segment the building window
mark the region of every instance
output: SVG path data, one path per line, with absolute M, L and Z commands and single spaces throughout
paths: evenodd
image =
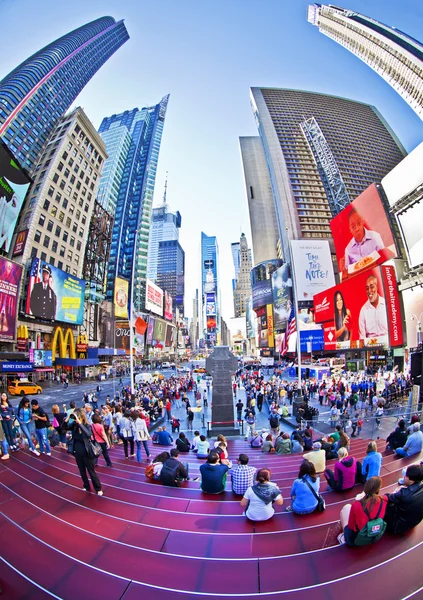
M 73 252 L 70 250 L 68 250 L 67 259 L 70 261 L 72 261 L 73 256 Z
M 55 236 L 60 237 L 61 232 L 61 228 L 58 224 L 56 227 L 55 234 Z
M 70 246 L 73 247 L 74 247 L 75 243 L 75 237 L 73 236 L 71 236 L 70 241 Z
M 70 228 L 68 227 L 70 227 L 72 222 L 70 217 L 67 217 L 66 222 L 66 227 Z
M 59 253 L 61 257 L 64 257 L 65 255 L 65 247 L 63 246 L 60 247 L 60 251 Z
M 72 230 L 75 234 L 77 231 L 78 227 L 76 222 L 75 222 L 72 227 Z
M 53 252 L 57 252 L 58 245 L 57 241 L 53 241 L 52 244 L 52 250 Z
M 50 241 L 50 237 L 47 235 L 45 235 L 43 245 L 46 248 L 50 247 L 49 246 Z
M 65 215 L 64 215 L 63 211 L 60 211 L 59 214 L 58 218 L 60 222 L 63 222 L 64 218 Z
M 48 191 L 47 194 L 51 197 L 53 196 L 54 192 L 54 187 L 52 186 L 50 186 Z
M 53 205 L 52 206 L 51 210 L 51 214 L 54 218 L 56 216 L 57 212 L 57 206 Z
M 34 237 L 34 241 L 38 243 L 40 242 L 41 236 L 41 231 L 37 230 Z
M 50 205 L 50 201 L 46 199 L 44 202 L 43 207 L 44 210 L 48 210 Z
M 47 256 L 45 252 L 42 252 L 40 256 L 40 257 L 42 261 L 46 261 L 47 260 Z
M 55 263 L 55 259 L 52 255 L 49 260 L 50 263 L 53 267 Z
M 31 258 L 35 258 L 37 255 L 37 248 L 33 247 L 32 246 L 31 253 Z
M 68 204 L 68 200 L 65 198 L 64 197 L 63 202 L 62 204 L 63 208 L 67 208 Z
M 39 218 L 39 222 L 38 222 L 40 226 L 44 226 L 45 220 L 45 215 L 43 214 L 41 214 Z
M 63 241 L 66 242 L 67 242 L 68 238 L 68 232 L 66 231 L 64 231 L 63 236 Z
M 55 173 L 52 179 L 54 183 L 57 183 L 59 179 L 59 175 L 56 173 Z
M 52 222 L 54 221 L 49 220 L 47 226 L 47 230 L 50 232 L 52 232 L 54 223 Z
M 81 243 L 82 242 L 78 241 L 76 247 L 79 252 L 81 249 Z
M 63 264 L 62 261 L 58 261 L 58 265 L 57 265 L 59 269 L 62 269 L 63 268 Z

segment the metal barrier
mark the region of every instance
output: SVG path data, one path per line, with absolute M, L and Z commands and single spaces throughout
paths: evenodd
M 238 425 L 240 430 L 240 435 L 244 436 L 244 422 L 243 420 L 237 421 L 239 420 L 235 420 L 233 421 L 218 422 L 214 421 L 207 421 L 207 431 L 210 432 L 211 430 L 211 426 L 214 425 L 219 425 L 223 427 L 232 427 L 235 429 Z

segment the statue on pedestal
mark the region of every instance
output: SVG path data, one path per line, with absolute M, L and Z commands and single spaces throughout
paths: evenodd
M 212 354 L 206 359 L 206 370 L 213 376 L 212 407 L 212 424 L 211 428 L 213 432 L 225 431 L 225 435 L 238 434 L 239 430 L 235 429 L 234 412 L 234 405 L 232 389 L 232 378 L 238 367 L 238 360 L 230 351 L 228 346 L 216 346 L 213 350 Z

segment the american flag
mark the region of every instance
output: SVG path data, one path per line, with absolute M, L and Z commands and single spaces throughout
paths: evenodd
M 40 275 L 40 261 L 38 258 L 34 258 L 31 267 L 29 275 L 28 290 L 26 301 L 26 314 L 32 314 L 30 308 L 30 299 L 31 293 L 35 284 L 41 282 Z
M 283 357 L 287 354 L 288 350 L 289 340 L 291 336 L 296 330 L 296 321 L 294 309 L 292 308 L 289 318 L 286 330 L 281 344 L 280 353 Z

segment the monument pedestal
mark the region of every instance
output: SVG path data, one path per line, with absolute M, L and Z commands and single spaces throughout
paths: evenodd
M 232 376 L 238 368 L 238 361 L 235 356 L 231 353 L 228 346 L 216 346 L 211 354 L 206 361 L 206 370 L 213 376 L 212 403 L 212 416 L 211 425 L 208 431 L 208 435 L 216 435 L 221 432 L 224 435 L 239 435 L 240 431 L 235 420 L 235 415 L 234 402 L 232 390 Z

